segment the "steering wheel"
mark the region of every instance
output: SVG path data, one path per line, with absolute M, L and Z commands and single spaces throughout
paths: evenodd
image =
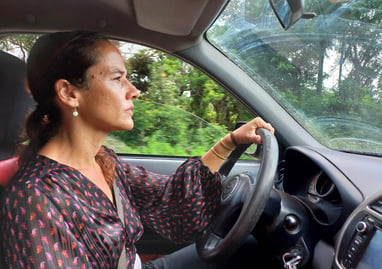
M 196 246 L 199 256 L 203 259 L 209 261 L 218 261 L 227 258 L 237 250 L 244 242 L 255 227 L 266 205 L 273 184 L 278 162 L 278 145 L 276 139 L 272 133 L 265 129 L 258 129 L 257 132 L 262 138 L 262 156 L 260 165 L 257 176 L 248 172 L 233 176 L 224 182 L 222 194 L 220 200 L 220 204 L 209 228 L 200 235 L 196 240 Z

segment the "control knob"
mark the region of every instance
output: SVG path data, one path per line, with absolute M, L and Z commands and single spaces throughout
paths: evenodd
M 362 233 L 362 234 L 366 232 L 368 228 L 368 226 L 366 222 L 364 221 L 359 221 L 356 226 L 356 228 L 357 232 Z

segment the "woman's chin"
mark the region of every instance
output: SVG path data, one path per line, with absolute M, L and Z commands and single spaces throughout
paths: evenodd
M 128 131 L 134 128 L 134 122 L 132 121 L 129 122 L 124 124 L 119 127 L 121 128 L 115 131 Z

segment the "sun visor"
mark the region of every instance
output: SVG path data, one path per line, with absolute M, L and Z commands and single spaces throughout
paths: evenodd
M 146 29 L 166 34 L 178 36 L 185 36 L 189 35 L 203 12 L 209 0 L 133 0 L 138 25 Z

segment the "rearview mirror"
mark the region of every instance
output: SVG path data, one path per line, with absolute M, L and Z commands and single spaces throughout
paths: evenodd
M 314 14 L 308 13 L 310 14 L 304 14 L 303 9 L 303 0 L 269 0 L 271 6 L 280 23 L 285 30 L 289 29 L 289 28 L 301 18 L 307 18 L 314 17 Z

